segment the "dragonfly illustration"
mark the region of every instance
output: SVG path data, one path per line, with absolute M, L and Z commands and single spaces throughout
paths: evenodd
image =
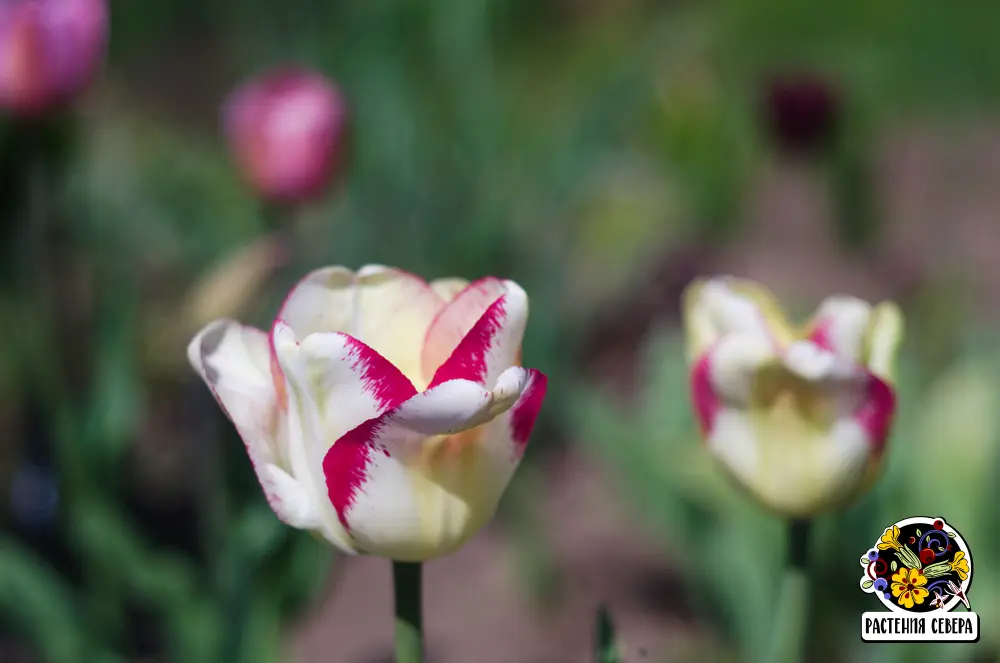
M 971 610 L 970 603 L 964 592 L 952 581 L 947 581 L 948 588 L 951 594 L 959 598 L 965 606 L 967 610 Z

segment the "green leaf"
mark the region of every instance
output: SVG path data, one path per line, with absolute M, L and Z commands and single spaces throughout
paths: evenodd
M 602 605 L 599 609 L 597 617 L 595 663 L 622 663 L 622 659 L 618 651 L 615 639 L 615 635 L 613 625 L 608 612 L 606 606 Z
M 890 564 L 890 570 L 893 571 L 893 572 L 897 570 L 898 566 L 897 562 L 894 559 Z
M 78 613 L 72 589 L 58 573 L 34 553 L 11 539 L 0 538 L 0 618 L 15 626 L 25 634 L 47 661 L 54 663 L 73 663 L 89 647 L 88 634 Z
M 870 562 L 871 564 L 871 560 L 869 560 L 867 556 L 863 556 L 860 560 L 860 564 L 863 566 L 867 567 Z
M 862 585 L 862 588 L 866 590 L 870 588 L 874 585 L 874 581 L 869 579 L 870 580 L 866 580 Z
M 921 534 L 921 531 L 922 530 L 918 529 L 916 531 L 916 535 L 918 538 Z
M 954 538 L 956 536 L 955 532 L 948 531 L 948 535 L 950 538 Z

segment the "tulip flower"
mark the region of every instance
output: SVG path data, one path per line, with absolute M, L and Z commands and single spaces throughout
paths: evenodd
M 275 203 L 297 203 L 316 197 L 326 188 L 340 164 L 347 118 L 346 104 L 338 88 L 319 73 L 293 68 L 270 72 L 238 87 L 225 102 L 223 109 L 223 124 L 233 157 L 244 179 L 265 200 Z
M 0 108 L 21 115 L 35 115 L 69 102 L 90 85 L 101 63 L 106 43 L 108 15 L 105 0 L 0 0 Z
M 803 72 L 777 76 L 768 83 L 765 94 L 764 117 L 769 135 L 778 147 L 790 153 L 801 154 L 814 152 L 828 143 L 837 126 L 841 110 L 841 100 L 834 84 L 818 74 Z
M 684 314 L 691 372 L 691 395 L 695 414 L 707 447 L 736 480 L 765 506 L 792 519 L 805 519 L 844 504 L 867 488 L 877 476 L 895 408 L 892 369 L 902 330 L 902 317 L 896 305 L 886 302 L 874 307 L 854 297 L 832 297 L 824 301 L 811 321 L 801 330 L 791 326 L 771 295 L 752 282 L 725 278 L 693 283 L 684 294 Z
M 289 526 L 314 531 L 345 552 L 377 555 L 403 562 L 419 562 L 454 551 L 487 523 L 522 456 L 547 388 L 545 374 L 519 366 L 520 347 L 528 316 L 528 297 L 515 282 L 489 277 L 470 284 L 452 279 L 430 283 L 396 269 L 370 265 L 355 273 L 341 267 L 324 268 L 307 275 L 288 295 L 269 333 L 225 319 L 208 324 L 189 345 L 188 357 L 242 437 L 266 497 L 278 517 Z

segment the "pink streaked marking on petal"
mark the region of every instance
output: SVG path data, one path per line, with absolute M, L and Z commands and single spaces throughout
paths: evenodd
M 446 304 L 438 313 L 427 330 L 421 355 L 422 370 L 425 376 L 433 376 L 436 371 L 448 358 L 468 331 L 489 307 L 506 292 L 506 287 L 501 279 L 489 276 L 470 283 Z
M 438 312 L 428 329 L 425 339 L 425 344 L 431 340 L 433 334 L 437 331 L 436 327 L 445 319 L 456 314 L 456 309 L 461 309 L 481 301 L 484 305 L 489 302 L 483 300 L 493 301 L 500 296 L 504 290 L 503 281 L 497 277 L 487 276 L 472 282 L 456 294 L 449 303 Z
M 354 337 L 344 334 L 345 343 L 349 349 L 352 362 L 351 369 L 360 374 L 365 389 L 379 404 L 381 411 L 393 408 L 415 395 L 417 390 L 398 368 L 372 348 Z
M 896 404 L 896 396 L 893 388 L 877 376 L 869 375 L 869 379 L 866 396 L 864 401 L 855 414 L 855 419 L 868 433 L 876 455 L 880 455 L 884 450 L 890 432 Z
M 711 432 L 718 414 L 721 409 L 721 402 L 712 385 L 711 378 L 711 353 L 706 351 L 697 361 L 692 369 L 690 385 L 693 408 L 702 436 L 707 436 Z
M 828 319 L 819 322 L 806 339 L 810 341 L 822 349 L 836 354 L 836 350 L 830 337 L 830 328 L 832 325 L 832 321 Z
M 492 348 L 495 337 L 502 331 L 506 318 L 506 295 L 501 297 L 490 306 L 443 364 L 436 371 L 428 389 L 450 380 L 462 379 L 484 384 L 489 370 L 487 358 Z
M 536 369 L 530 369 L 527 387 L 518 400 L 511 409 L 510 420 L 511 435 L 519 453 L 523 453 L 528 442 L 536 420 L 542 406 L 547 390 L 547 376 Z
M 341 437 L 327 453 L 322 464 L 329 498 L 337 513 L 340 522 L 350 532 L 347 516 L 363 486 L 369 477 L 369 466 L 373 459 L 374 454 L 380 453 L 389 457 L 388 450 L 375 444 L 379 429 L 382 424 L 382 417 L 368 420 Z

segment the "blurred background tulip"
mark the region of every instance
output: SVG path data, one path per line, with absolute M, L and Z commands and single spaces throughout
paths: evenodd
M 766 83 L 763 107 L 767 134 L 778 148 L 793 153 L 812 153 L 829 146 L 841 119 L 841 101 L 833 82 L 823 76 L 813 73 L 788 73 L 774 76 Z
M 321 195 L 338 170 L 345 149 L 347 114 L 347 107 L 339 89 L 317 72 L 291 68 L 269 72 L 244 84 L 231 94 L 224 106 L 224 125 L 230 148 L 240 173 L 258 195 L 268 201 L 280 203 L 303 202 Z
M 708 450 L 735 479 L 766 508 L 786 517 L 807 519 L 852 502 L 878 478 L 896 409 L 894 366 L 903 331 L 902 315 L 894 303 L 873 306 L 856 298 L 834 295 L 824 300 L 808 323 L 800 327 L 792 324 L 768 291 L 755 283 L 731 278 L 714 278 L 694 282 L 685 290 L 683 318 L 691 366 L 690 393 L 694 414 Z
M 21 115 L 35 115 L 70 102 L 90 85 L 102 63 L 107 35 L 108 11 L 104 0 L 4 0 L 0 5 L 0 108 Z

